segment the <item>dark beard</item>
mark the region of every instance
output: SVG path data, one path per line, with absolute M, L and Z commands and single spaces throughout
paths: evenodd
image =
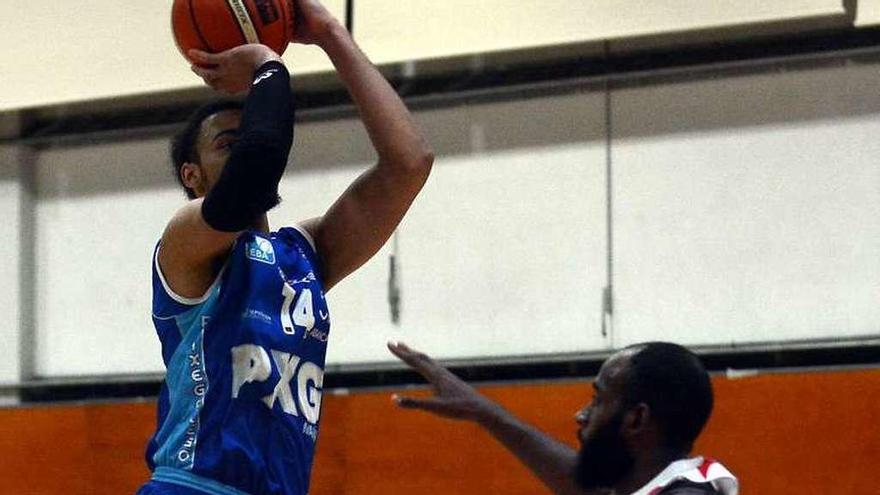
M 576 483 L 583 489 L 610 488 L 626 476 L 634 466 L 635 460 L 628 450 L 619 434 L 623 419 L 623 412 L 621 411 L 582 446 L 578 454 L 578 459 L 574 474 Z

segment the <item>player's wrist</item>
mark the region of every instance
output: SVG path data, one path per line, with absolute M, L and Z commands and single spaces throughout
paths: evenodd
M 499 405 L 488 400 L 477 401 L 474 409 L 473 420 L 480 425 L 490 431 L 492 431 L 504 422 L 505 410 Z
M 258 70 L 269 62 L 276 62 L 284 64 L 283 60 L 280 55 L 279 55 L 270 48 L 264 45 L 259 45 L 260 49 L 256 50 L 253 59 L 253 67 L 254 71 Z
M 321 48 L 326 51 L 330 49 L 340 41 L 350 37 L 350 34 L 346 28 L 336 19 L 331 17 L 325 20 L 321 29 L 319 29 L 316 35 L 316 44 Z

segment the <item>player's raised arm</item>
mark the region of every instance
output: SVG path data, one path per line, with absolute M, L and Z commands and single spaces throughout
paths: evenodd
M 327 53 L 353 100 L 378 155 L 378 163 L 363 173 L 338 199 L 322 217 L 310 221 L 305 227 L 312 233 L 322 259 L 325 285 L 328 289 L 360 266 L 376 253 L 392 234 L 427 179 L 433 162 L 432 151 L 406 107 L 394 90 L 356 45 L 344 27 L 316 0 L 296 0 L 297 22 L 294 41 L 318 45 Z
M 267 47 L 260 45 L 243 45 L 219 54 L 192 51 L 191 56 L 202 65 L 192 69 L 211 86 L 226 93 L 250 92 L 242 110 L 233 105 L 202 117 L 192 125 L 192 135 L 175 144 L 175 162 L 179 161 L 180 180 L 193 200 L 178 210 L 163 232 L 158 261 L 166 279 L 176 293 L 185 297 L 200 297 L 211 284 L 217 271 L 217 260 L 226 254 L 239 232 L 251 228 L 266 230 L 265 212 L 278 202 L 277 186 L 286 166 L 293 135 L 293 116 L 289 75 L 279 56 Z

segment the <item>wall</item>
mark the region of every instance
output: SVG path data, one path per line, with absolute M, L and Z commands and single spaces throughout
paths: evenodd
M 536 48 L 604 40 L 735 27 L 759 28 L 769 23 L 780 23 L 779 32 L 801 29 L 804 20 L 816 21 L 819 26 L 850 23 L 841 0 L 777 0 L 772 2 L 655 0 L 651 2 L 595 0 L 555 0 L 530 7 L 505 0 L 438 2 L 415 0 L 406 1 L 355 1 L 356 36 L 378 63 L 387 63 Z M 4 34 L 4 43 L 0 50 L 0 67 L 15 68 L 4 72 L 4 83 L 0 93 L 0 112 L 96 100 L 138 95 L 151 97 L 145 104 L 154 104 L 157 93 L 170 100 L 173 93 L 200 88 L 200 81 L 193 76 L 174 45 L 169 22 L 172 0 L 92 0 L 61 9 L 54 0 L 34 0 L 12 6 Z M 291 47 L 285 58 L 299 75 L 330 72 L 331 65 L 316 47 Z M 345 0 L 324 0 L 324 4 L 339 18 L 345 18 Z M 45 77 L 47 65 L 52 67 L 51 77 Z
M 743 493 L 803 494 L 808 493 L 841 493 L 867 495 L 876 493 L 876 484 L 871 475 L 880 456 L 880 427 L 875 420 L 880 411 L 875 391 L 880 387 L 880 370 L 776 374 L 731 380 L 719 376 L 713 380 L 717 405 L 707 428 L 696 447 L 696 452 L 718 458 L 740 477 Z M 324 395 L 322 426 L 311 492 L 316 495 L 422 493 L 476 494 L 493 493 L 520 494 L 546 493 L 524 468 L 474 425 L 440 420 L 423 413 L 393 409 L 388 391 L 347 395 Z M 130 493 L 149 476 L 143 462 L 143 448 L 155 424 L 153 402 L 104 405 L 35 407 L 24 409 L 0 409 L 0 489 L 4 493 L 91 495 Z M 573 413 L 591 399 L 587 381 L 482 387 L 483 391 L 528 421 L 565 442 L 575 445 Z
M 857 13 L 855 23 L 858 26 L 874 26 L 880 23 L 880 1 L 876 0 L 860 0 L 858 3 Z
M 183 197 L 172 188 L 169 164 L 165 157 L 167 138 L 131 142 L 69 147 L 39 153 L 36 163 L 36 226 L 37 236 L 36 291 L 37 311 L 35 316 L 37 357 L 34 371 L 39 376 L 87 374 L 99 369 L 106 373 L 135 373 L 161 370 L 162 364 L 157 339 L 150 329 L 151 274 L 150 261 L 153 247 L 164 227 L 163 219 L 170 218 Z
M 837 338 L 869 339 L 877 335 L 880 265 L 872 254 L 880 247 L 880 223 L 864 212 L 880 207 L 876 157 L 879 106 L 876 65 L 866 64 L 670 81 L 613 89 L 607 122 L 603 91 L 580 88 L 527 98 L 441 106 L 415 113 L 438 154 L 433 174 L 391 243 L 329 295 L 335 330 L 327 359 L 330 366 L 389 362 L 384 341 L 403 338 L 444 358 L 507 357 L 604 351 L 640 340 L 671 338 L 687 344 L 719 347 Z M 163 371 L 149 319 L 149 257 L 166 220 L 183 200 L 167 164 L 167 133 L 152 137 L 64 144 L 36 151 L 33 158 L 35 256 L 32 330 L 35 352 L 25 351 L 36 377 L 127 374 Z M 274 226 L 319 215 L 375 157 L 361 125 L 352 118 L 300 123 L 290 169 L 282 185 L 283 204 L 269 215 Z M 11 228 L 21 223 L 22 181 L 16 174 L 21 155 L 6 153 L 5 196 Z M 614 289 L 612 331 L 602 335 L 602 294 L 610 256 Z M 397 285 L 401 292 L 400 321 L 392 322 L 388 299 L 391 255 L 398 262 Z M 16 282 L 2 290 L 7 306 L 21 312 L 25 301 Z M 23 334 L 17 324 L 0 327 L 0 336 L 14 349 Z M 2 263 L 17 278 L 15 251 Z M 8 361 L 7 380 L 17 380 L 18 364 Z M 607 218 L 611 219 L 613 246 L 606 244 Z
M 878 335 L 880 264 L 874 254 L 880 246 L 880 220 L 869 213 L 880 207 L 880 170 L 877 166 L 880 101 L 876 98 L 877 72 L 865 64 L 818 70 L 762 74 L 621 89 L 613 94 L 613 198 L 615 310 L 615 342 L 620 345 L 672 335 L 690 345 L 800 340 Z
M 389 361 L 382 344 L 388 339 L 407 339 L 446 358 L 585 352 L 670 336 L 686 344 L 719 346 L 846 337 L 867 338 L 877 334 L 880 265 L 871 254 L 880 243 L 880 224 L 863 213 L 880 205 L 875 157 L 880 105 L 874 90 L 880 81 L 872 64 L 683 81 L 623 88 L 611 93 L 611 122 L 605 122 L 602 92 L 582 91 L 503 102 L 473 104 L 416 112 L 438 154 L 434 173 L 392 242 L 356 275 L 329 294 L 335 329 L 328 362 L 332 365 Z M 146 262 L 165 221 L 181 199 L 166 167 L 165 136 L 153 139 L 55 148 L 37 154 L 37 375 L 54 376 L 162 371 L 156 347 L 149 324 Z M 319 215 L 374 158 L 366 137 L 356 120 L 342 119 L 300 125 L 292 165 L 281 194 L 289 199 L 269 217 L 275 225 Z M 601 293 L 607 276 L 606 209 L 610 199 L 613 241 L 614 330 L 607 338 L 601 335 Z M 389 257 L 398 256 L 402 303 L 400 324 L 392 323 L 388 303 Z M 611 196 L 606 196 L 606 124 L 611 131 Z
M 13 12 L 20 8 L 14 22 L 7 23 L 0 55 L 0 67 L 8 67 L 16 70 L 4 70 L 4 83 L 0 95 L 0 112 L 12 110 L 136 95 L 153 95 L 146 104 L 155 104 L 157 94 L 200 88 L 202 82 L 190 72 L 188 63 L 179 53 L 173 41 L 170 25 L 171 0 L 133 0 L 122 3 L 112 0 L 94 0 L 76 3 L 68 8 L 60 8 L 57 2 L 50 0 L 33 0 L 13 7 Z M 312 47 L 298 46 L 290 49 L 285 55 L 287 62 L 300 74 L 328 71 L 332 67 L 322 52 Z M 344 17 L 345 0 L 331 0 L 323 2 L 338 16 Z M 51 77 L 44 77 L 47 64 L 52 66 Z
M 20 262 L 21 206 L 23 202 L 24 193 L 20 176 L 20 165 L 25 158 L 18 147 L 0 145 L 0 209 L 3 213 L 2 227 L 4 231 L 6 242 L 0 243 L 0 280 L 4 281 L 0 294 L 0 311 L 5 317 L 0 324 L 0 349 L 4 350 L 4 355 L 0 362 L 0 384 L 15 383 L 20 380 L 20 354 L 19 350 L 21 331 L 21 266 Z
M 417 116 L 439 156 L 431 178 L 398 235 L 402 309 L 400 325 L 392 325 L 387 298 L 389 245 L 355 275 L 328 295 L 334 322 L 334 340 L 327 360 L 330 365 L 391 360 L 383 343 L 400 337 L 435 349 L 443 358 L 586 351 L 606 348 L 595 314 L 605 279 L 604 151 L 601 95 L 576 92 L 518 102 L 489 103 L 418 112 Z M 167 163 L 167 136 L 157 138 L 56 147 L 38 153 L 36 160 L 36 342 L 36 374 L 41 377 L 158 372 L 164 370 L 150 321 L 150 254 L 167 220 L 183 200 Z M 299 125 L 289 172 L 281 187 L 282 205 L 270 214 L 271 224 L 278 226 L 320 215 L 375 158 L 361 125 L 352 118 Z M 560 291 L 519 291 L 534 282 Z M 509 269 L 529 259 L 528 269 Z
M 832 0 L 796 0 L 763 2 L 730 0 L 708 2 L 697 0 L 653 0 L 649 2 L 634 0 L 545 0 L 540 3 L 522 3 L 505 0 L 485 0 L 478 2 L 455 0 L 440 2 L 421 0 L 402 2 L 391 0 L 374 0 L 369 2 L 355 1 L 356 36 L 367 52 L 379 63 L 393 62 L 568 45 L 610 40 L 615 48 L 625 52 L 627 40 L 649 36 L 679 37 L 697 31 L 705 32 L 736 28 L 758 30 L 765 24 L 780 23 L 792 30 L 805 20 L 822 20 L 827 25 L 846 22 L 843 2 Z

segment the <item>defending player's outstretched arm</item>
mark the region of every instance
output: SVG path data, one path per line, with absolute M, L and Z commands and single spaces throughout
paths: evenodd
M 576 451 L 515 417 L 498 404 L 479 393 L 472 387 L 438 364 L 426 355 L 400 343 L 388 343 L 388 349 L 397 357 L 424 377 L 433 387 L 435 394 L 432 398 L 422 399 L 395 395 L 392 400 L 402 408 L 420 409 L 447 418 L 472 421 L 480 425 L 524 464 L 554 493 L 564 495 L 582 495 L 586 493 L 575 485 L 573 474 L 577 459 Z
M 378 163 L 360 176 L 321 217 L 308 221 L 303 225 L 314 237 L 323 263 L 323 279 L 326 289 L 330 288 L 373 256 L 390 237 L 426 181 L 433 162 L 432 151 L 406 107 L 394 90 L 356 45 L 344 27 L 316 0 L 298 0 L 296 4 L 298 15 L 294 42 L 318 45 L 327 53 L 353 100 L 378 155 Z

